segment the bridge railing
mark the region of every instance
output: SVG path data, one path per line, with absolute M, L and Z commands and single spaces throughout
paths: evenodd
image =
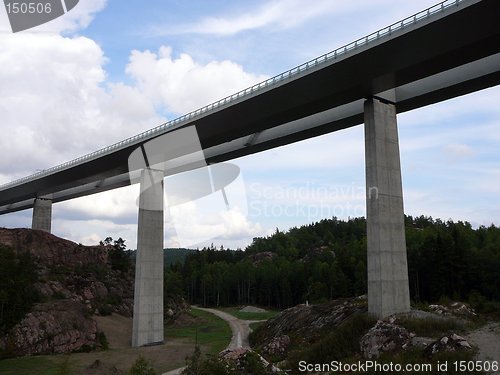
M 300 74 L 344 56 L 350 52 L 393 33 L 415 24 L 422 20 L 427 19 L 433 15 L 444 11 L 452 6 L 456 6 L 468 0 L 446 0 L 368 35 L 295 67 L 291 69 L 217 101 L 153 128 L 129 138 L 78 158 L 36 173 L 13 181 L 0 186 L 0 190 L 24 183 L 66 168 L 95 158 L 107 153 L 120 149 L 159 134 L 182 123 L 189 122 L 194 118 L 202 115 L 245 97 L 249 97 L 261 90 L 280 84 L 293 78 Z

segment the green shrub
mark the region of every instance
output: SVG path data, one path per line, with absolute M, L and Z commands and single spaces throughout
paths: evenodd
M 151 365 L 148 360 L 146 360 L 143 356 L 139 356 L 132 367 L 131 368 L 129 372 L 130 375 L 156 375 L 155 371 Z
M 101 346 L 101 349 L 104 350 L 108 350 L 109 348 L 109 343 L 106 336 L 104 332 L 100 331 L 98 334 L 98 340 Z

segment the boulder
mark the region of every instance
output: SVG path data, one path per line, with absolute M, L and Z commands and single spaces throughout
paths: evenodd
M 274 338 L 267 344 L 264 346 L 262 350 L 263 350 L 264 354 L 271 355 L 277 355 L 281 356 L 285 354 L 286 354 L 288 347 L 290 343 L 290 337 L 287 335 L 282 335 Z
M 397 352 L 406 349 L 412 345 L 412 338 L 414 335 L 404 328 L 395 324 L 395 318 L 391 318 L 388 320 L 380 320 L 361 338 L 360 343 L 361 351 L 364 357 L 368 359 L 377 358 L 384 352 Z
M 438 353 L 445 352 L 465 351 L 469 351 L 473 350 L 472 346 L 468 343 L 466 339 L 456 334 L 452 333 L 452 334 L 444 336 L 432 343 L 425 349 L 424 354 L 425 356 L 430 357 Z

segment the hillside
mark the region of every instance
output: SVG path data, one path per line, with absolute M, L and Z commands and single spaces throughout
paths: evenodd
M 366 293 L 366 223 L 362 217 L 344 221 L 333 218 L 283 232 L 278 230 L 273 235 L 263 238 L 255 238 L 252 244 L 243 251 L 208 249 L 189 255 L 183 265 L 172 266 L 167 272 L 168 277 L 181 287 L 179 292 L 183 292 L 190 303 L 215 306 L 252 304 L 281 309 L 307 302 L 319 302 L 334 299 L 358 296 Z M 436 302 L 444 298 L 471 302 L 477 308 L 484 312 L 497 313 L 500 299 L 500 279 L 497 274 L 500 267 L 500 229 L 494 226 L 474 228 L 467 222 L 443 221 L 425 217 L 406 217 L 406 231 L 411 299 L 415 302 Z
M 126 316 L 132 316 L 133 306 L 133 272 L 122 251 L 115 246 L 85 246 L 62 239 L 48 233 L 26 229 L 0 229 L 1 282 L 0 287 L 2 317 L 0 327 L 0 353 L 4 356 L 12 356 L 86 351 L 101 347 L 104 342 L 104 338 L 92 316 L 97 315 L 107 315 L 113 312 Z

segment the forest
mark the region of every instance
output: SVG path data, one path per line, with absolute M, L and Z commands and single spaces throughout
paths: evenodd
M 366 293 L 366 224 L 364 218 L 356 218 L 345 221 L 334 218 L 324 220 L 284 232 L 277 229 L 273 235 L 263 238 L 255 238 L 245 251 L 208 248 L 189 254 L 183 263 L 178 262 L 167 267 L 165 273 L 165 292 L 167 296 L 183 295 L 190 303 L 214 306 L 252 304 L 280 309 L 307 302 L 318 302 L 334 298 L 358 296 Z M 481 303 L 487 301 L 500 301 L 500 228 L 494 226 L 474 228 L 467 222 L 442 221 L 428 217 L 414 217 L 405 217 L 411 299 L 415 303 L 432 303 L 444 298 Z

